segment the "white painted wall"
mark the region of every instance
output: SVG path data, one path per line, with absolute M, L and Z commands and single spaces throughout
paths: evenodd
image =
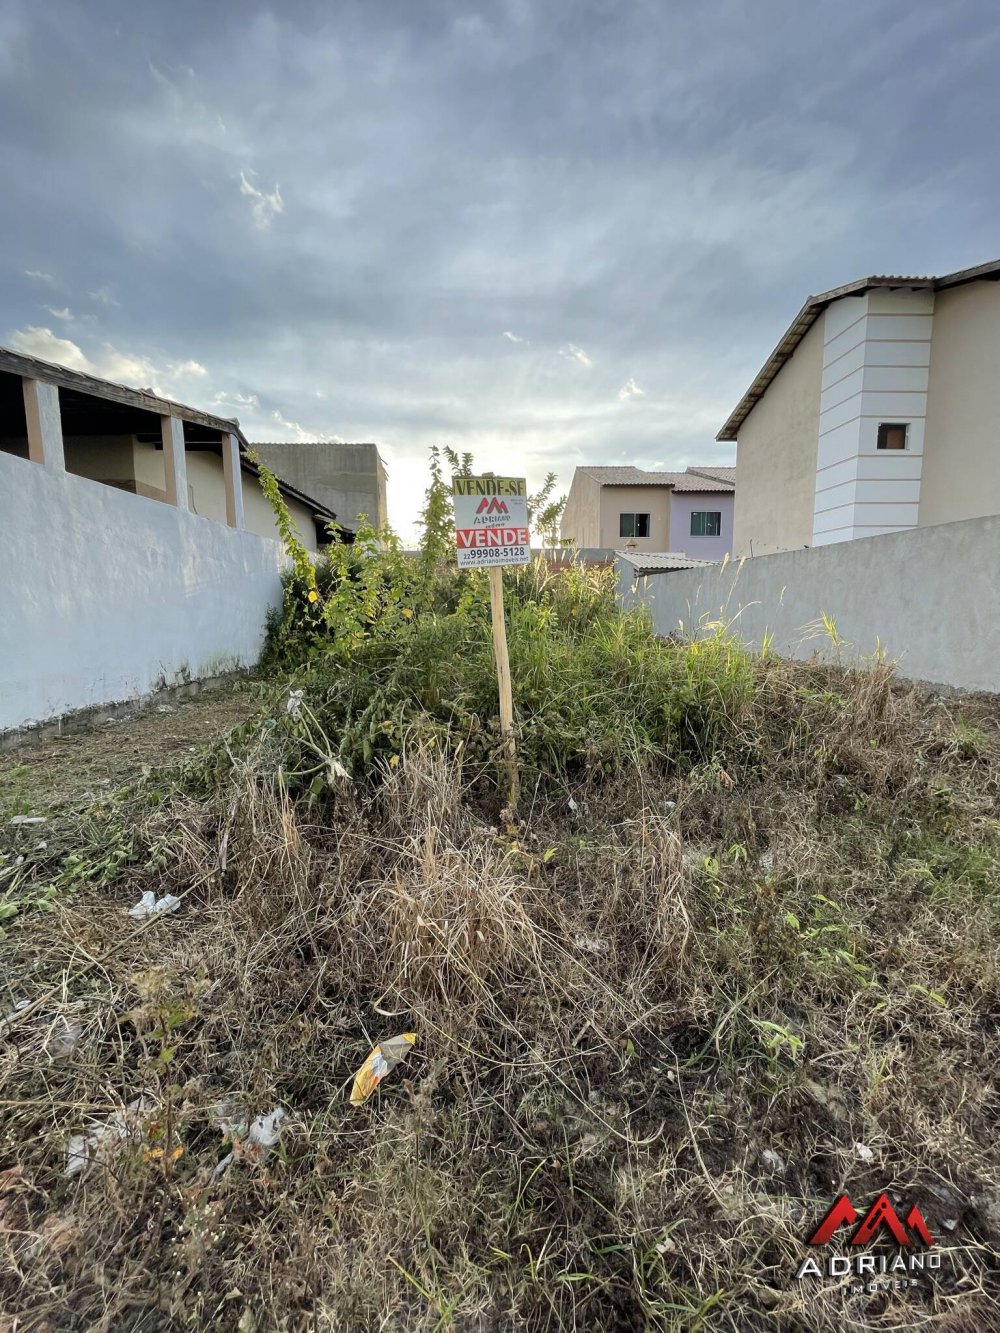
M 878 289 L 858 297 L 844 297 L 827 308 L 823 321 L 824 338 L 812 545 L 819 546 L 916 527 L 918 520 L 932 326 L 935 295 L 930 291 Z M 909 424 L 908 446 L 904 451 L 877 450 L 877 434 L 880 421 Z
M 71 711 L 140 698 L 162 686 L 249 666 L 259 657 L 267 608 L 280 602 L 280 572 L 286 559 L 279 543 L 86 478 L 53 471 L 25 459 L 0 452 L 0 731 L 54 718 Z
M 1000 692 L 1000 619 L 996 614 L 996 570 L 1000 565 L 1000 515 L 943 524 L 817 548 L 770 554 L 727 564 L 637 578 L 626 558 L 618 556 L 619 591 L 625 605 L 643 604 L 649 609 L 656 630 L 665 635 L 679 631 L 697 638 L 708 622 L 725 621 L 746 644 L 759 650 L 767 633 L 777 654 L 805 660 L 816 654 L 826 660 L 847 663 L 870 656 L 880 647 L 898 662 L 899 673 L 907 678 L 966 689 Z M 817 624 L 824 613 L 834 619 L 844 644 L 838 650 Z

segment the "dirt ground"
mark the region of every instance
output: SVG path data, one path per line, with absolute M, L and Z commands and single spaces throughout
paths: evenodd
M 47 816 L 86 805 L 96 797 L 137 777 L 146 766 L 166 766 L 182 761 L 188 754 L 217 739 L 251 715 L 260 704 L 260 687 L 252 682 L 240 681 L 165 703 L 153 704 L 117 719 L 93 725 L 78 732 L 31 743 L 0 754 L 0 822 L 21 815 Z

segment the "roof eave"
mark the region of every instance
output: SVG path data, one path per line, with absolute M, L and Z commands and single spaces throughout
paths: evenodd
M 1000 280 L 1000 260 L 939 277 L 909 277 L 894 275 L 872 275 L 809 297 L 715 438 L 720 442 L 736 441 L 740 427 L 823 310 L 834 301 L 850 295 L 860 295 L 879 288 L 907 288 L 913 290 L 940 290 L 978 280 Z
M 236 418 L 224 418 L 143 390 L 138 390 L 4 348 L 0 348 L 0 370 L 25 378 L 43 380 L 61 387 L 140 409 L 155 415 L 175 417 L 226 434 L 233 434 L 237 437 L 242 467 L 259 477 L 259 469 L 248 456 L 249 445 Z M 335 520 L 336 512 L 276 476 L 279 489 L 284 495 L 312 508 L 320 517 Z
M 224 418 L 143 390 L 138 390 L 0 347 L 0 370 L 27 378 L 41 379 L 65 388 L 113 401 L 158 415 L 170 415 L 223 432 L 236 433 L 243 443 L 247 443 L 235 418 Z

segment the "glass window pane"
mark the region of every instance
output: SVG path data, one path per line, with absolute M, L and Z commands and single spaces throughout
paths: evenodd
M 649 522 L 650 518 L 649 514 L 635 514 L 635 536 L 643 538 L 648 538 L 649 534 Z
M 622 537 L 631 537 L 635 536 L 635 515 L 631 513 L 620 513 L 619 535 Z

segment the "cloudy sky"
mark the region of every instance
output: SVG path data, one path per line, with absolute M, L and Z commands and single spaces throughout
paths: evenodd
M 482 468 L 570 480 L 576 464 L 619 462 L 666 468 L 734 459 L 713 436 L 806 295 L 872 272 L 939 273 L 999 257 L 1000 12 L 990 0 L 830 0 L 392 0 L 280 1 L 0 0 L 0 343 L 239 417 L 248 438 L 377 440 L 390 468 L 390 518 L 410 536 L 432 442 L 473 450 Z

